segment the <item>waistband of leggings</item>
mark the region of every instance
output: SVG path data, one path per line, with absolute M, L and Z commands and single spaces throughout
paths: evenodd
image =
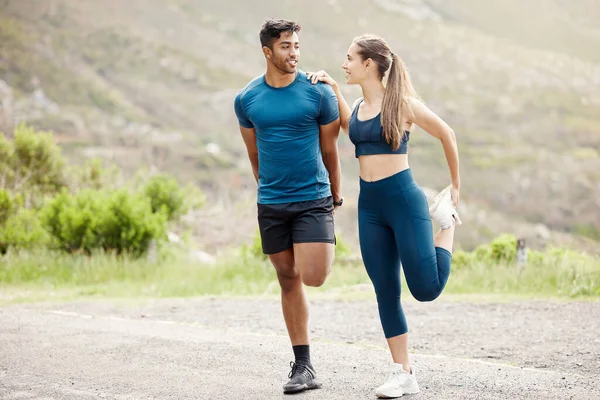
M 360 189 L 379 189 L 386 188 L 392 186 L 403 186 L 408 185 L 414 183 L 414 179 L 410 168 L 406 169 L 392 175 L 375 181 L 366 181 L 361 176 L 360 181 Z

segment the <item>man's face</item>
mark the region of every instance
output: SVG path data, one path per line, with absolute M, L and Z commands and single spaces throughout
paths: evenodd
M 266 51 L 267 57 L 277 69 L 284 73 L 293 74 L 297 72 L 297 64 L 300 56 L 299 43 L 299 39 L 297 33 L 283 32 L 277 40 L 272 44 L 272 50 L 268 49 Z

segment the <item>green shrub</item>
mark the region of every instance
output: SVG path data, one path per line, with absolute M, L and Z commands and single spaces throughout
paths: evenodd
M 42 209 L 41 216 L 43 224 L 57 243 L 58 247 L 71 252 L 82 250 L 89 251 L 100 246 L 97 229 L 97 221 L 104 215 L 105 200 L 100 192 L 91 190 L 83 190 L 75 196 L 64 190 L 53 199 Z
M 0 189 L 0 227 L 4 225 L 4 224 L 12 213 L 14 205 L 11 197 L 9 193 L 4 189 Z
M 144 188 L 144 192 L 150 201 L 152 212 L 156 213 L 162 210 L 170 221 L 176 218 L 187 212 L 187 205 L 185 201 L 185 195 L 184 191 L 179 185 L 176 180 L 164 174 L 152 176 Z
M 42 225 L 36 210 L 20 208 L 14 213 L 9 215 L 4 226 L 0 226 L 0 254 L 5 254 L 9 248 L 22 249 L 29 249 L 46 246 L 50 239 L 48 234 Z
M 350 256 L 352 254 L 352 250 L 348 244 L 341 236 L 342 235 L 336 235 L 335 256 L 336 260 L 342 259 L 342 258 Z
M 128 192 L 124 190 L 119 190 L 110 193 L 108 200 L 108 211 L 99 225 L 102 238 L 102 247 L 106 250 L 116 250 L 119 254 L 124 251 L 137 255 L 143 254 L 147 250 L 150 243 L 153 239 L 163 239 L 166 234 L 166 224 L 168 217 L 163 211 L 153 214 L 150 200 L 145 196 Z
M 257 228 L 250 244 L 246 244 L 242 245 L 241 249 L 241 253 L 244 259 L 252 259 L 265 260 L 269 257 L 263 253 L 262 248 L 262 242 L 260 232 Z
M 517 240 L 515 236 L 509 234 L 505 234 L 499 236 L 490 243 L 489 257 L 489 261 L 498 263 L 505 262 L 509 263 L 516 261 Z
M 103 161 L 96 159 L 88 161 L 78 168 L 67 166 L 51 133 L 37 131 L 21 123 L 15 130 L 14 140 L 0 135 L 0 199 L 0 250 L 3 254 L 11 247 L 31 247 L 48 246 L 73 253 L 79 252 L 90 255 L 99 250 L 113 252 L 117 254 L 128 253 L 138 256 L 145 252 L 152 240 L 165 238 L 167 222 L 178 218 L 191 208 L 202 205 L 203 197 L 199 189 L 192 186 L 181 188 L 175 179 L 163 174 L 152 177 L 144 186 L 135 181 L 126 182 L 120 170 L 115 166 L 105 167 Z M 128 187 L 116 189 L 119 185 Z
M 474 259 L 473 261 L 481 262 L 490 264 L 509 263 L 516 261 L 516 250 L 517 240 L 515 235 L 505 234 L 499 236 L 490 243 L 478 246 L 475 249 L 471 255 Z M 463 258 L 460 262 L 466 261 L 465 256 L 460 256 Z
M 22 208 L 23 203 L 23 199 L 21 195 L 12 195 L 4 189 L 0 189 L 0 254 L 5 254 L 9 247 L 22 248 L 29 248 L 47 244 L 48 235 L 43 229 L 37 215 L 36 210 Z
M 452 270 L 460 270 L 471 267 L 474 263 L 475 257 L 473 253 L 462 251 L 454 251 L 452 258 Z
M 65 178 L 64 174 L 65 162 L 62 156 L 60 148 L 55 142 L 52 133 L 37 131 L 21 123 L 14 131 L 14 140 L 8 140 L 4 135 L 0 135 L 0 174 L 4 180 L 4 187 L 15 191 L 24 192 L 30 191 L 35 188 L 35 193 L 51 193 L 55 192 L 65 185 Z
M 106 251 L 114 251 L 118 254 L 125 252 L 140 256 L 146 251 L 151 240 L 164 238 L 166 228 L 166 216 L 164 212 L 152 213 L 152 207 L 148 198 L 138 193 L 133 193 L 123 189 L 112 191 L 85 189 L 74 195 L 64 190 L 46 205 L 42 212 L 42 219 L 43 223 L 59 247 L 70 252 L 82 252 L 89 254 L 96 249 L 102 249 Z

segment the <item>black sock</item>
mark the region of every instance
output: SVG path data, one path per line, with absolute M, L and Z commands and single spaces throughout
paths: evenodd
M 293 346 L 293 349 L 295 357 L 295 363 L 298 364 L 302 364 L 311 366 L 310 357 L 310 352 L 309 345 L 296 345 L 298 346 Z

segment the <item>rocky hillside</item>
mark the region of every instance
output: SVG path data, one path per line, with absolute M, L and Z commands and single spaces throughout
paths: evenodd
M 233 205 L 244 197 L 252 208 L 253 183 L 231 105 L 236 91 L 265 69 L 257 36 L 260 24 L 268 16 L 296 19 L 303 25 L 301 67 L 306 70 L 326 68 L 335 78 L 342 80 L 341 65 L 351 38 L 366 31 L 383 35 L 404 59 L 425 102 L 454 127 L 459 140 L 463 188 L 463 212 L 469 224 L 461 231 L 460 244 L 468 248 L 503 231 L 513 231 L 536 240 L 566 242 L 597 249 L 597 242 L 584 241 L 581 236 L 600 239 L 600 57 L 600 7 L 596 1 L 534 0 L 524 4 L 515 0 L 480 2 L 473 0 L 371 0 L 285 1 L 132 0 L 128 1 L 0 0 L 0 125 L 7 131 L 14 120 L 55 131 L 68 155 L 76 160 L 96 156 L 111 159 L 130 171 L 144 164 L 176 174 L 180 179 L 199 181 L 212 197 L 215 209 L 201 217 L 212 221 L 199 227 L 198 233 L 217 244 L 233 243 L 253 233 L 254 215 L 248 212 L 236 214 L 217 200 Z M 411 165 L 420 184 L 433 190 L 441 188 L 449 179 L 440 145 L 419 130 L 411 138 Z M 353 237 L 356 233 L 352 206 L 357 190 L 357 166 L 348 139 L 341 139 L 348 206 L 339 227 Z M 228 217 L 250 233 L 229 233 Z M 356 87 L 343 87 L 350 101 L 360 95 Z M 206 226 L 222 232 L 216 243 Z

